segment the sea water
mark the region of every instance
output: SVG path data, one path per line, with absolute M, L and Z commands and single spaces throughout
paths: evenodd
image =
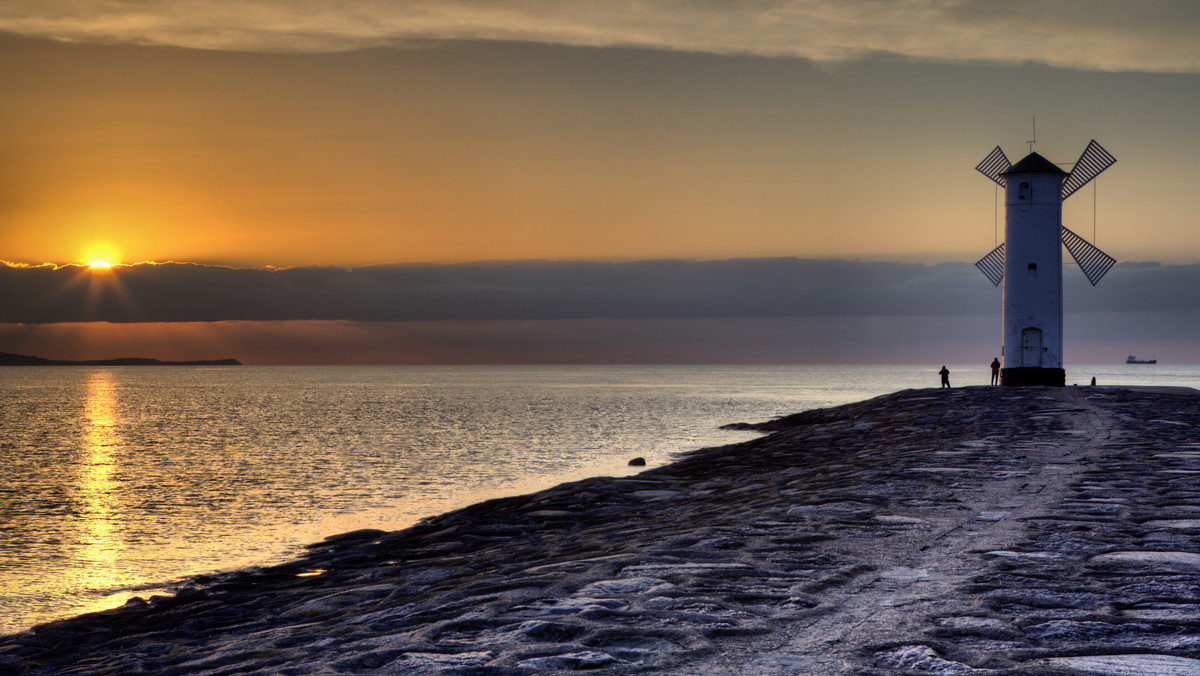
M 121 605 L 131 597 L 163 593 L 186 577 L 284 561 L 325 536 L 360 528 L 398 529 L 425 517 L 493 497 L 526 493 L 587 476 L 631 474 L 630 459 L 643 456 L 650 467 L 670 462 L 679 452 L 747 440 L 754 433 L 720 430 L 727 423 L 762 421 L 797 411 L 855 401 L 906 388 L 937 386 L 939 365 L 894 366 L 513 366 L 431 367 L 377 366 L 299 367 L 0 367 L 0 633 L 14 632 L 42 621 Z M 1200 386 L 1200 367 L 1120 366 L 1069 368 L 1067 382 Z M 950 365 L 952 385 L 987 385 L 987 365 Z

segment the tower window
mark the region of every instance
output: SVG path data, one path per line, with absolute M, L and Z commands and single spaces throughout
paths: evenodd
M 1028 279 L 1037 279 L 1037 265 L 1034 263 L 1030 263 L 1028 266 Z
M 1018 200 L 1027 200 L 1031 199 L 1031 185 L 1027 182 L 1020 182 L 1019 189 Z

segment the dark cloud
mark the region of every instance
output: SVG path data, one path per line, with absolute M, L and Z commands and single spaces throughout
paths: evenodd
M 1123 263 L 1114 267 L 1098 285 L 1091 287 L 1077 270 L 1068 271 L 1064 293 L 1067 310 L 1073 312 L 1093 312 L 1194 311 L 1200 308 L 1200 297 L 1196 294 L 1200 286 L 1200 265 L 1164 265 L 1152 263 Z
M 943 316 L 999 312 L 1000 294 L 972 265 L 962 263 L 918 264 L 777 258 L 697 261 L 669 260 L 626 262 L 530 261 L 395 265 L 354 268 L 308 267 L 281 269 L 233 268 L 180 263 L 134 265 L 101 272 L 79 267 L 0 267 L 0 323 L 277 321 L 286 320 L 412 321 L 451 320 L 666 319 L 785 317 Z M 1089 286 L 1077 269 L 1067 269 L 1067 305 L 1070 312 L 1195 311 L 1200 265 L 1173 266 L 1127 263 L 1116 266 L 1096 289 Z

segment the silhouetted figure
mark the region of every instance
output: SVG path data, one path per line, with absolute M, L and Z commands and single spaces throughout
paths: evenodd
M 1091 379 L 1091 386 L 1096 386 L 1096 378 L 1093 376 Z
M 996 356 L 990 364 L 991 370 L 991 385 L 997 385 L 998 383 L 1001 365 L 997 357 Z
M 939 372 L 941 379 L 941 386 L 946 388 L 950 388 L 951 386 L 949 382 L 949 371 L 944 364 Z

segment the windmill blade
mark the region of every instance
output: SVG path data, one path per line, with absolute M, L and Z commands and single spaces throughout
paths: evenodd
M 1115 264 L 1116 260 L 1068 229 L 1064 225 L 1061 229 L 1062 241 L 1091 284 L 1095 286 L 1111 267 Z
M 998 146 L 993 150 L 976 166 L 976 170 L 988 177 L 1002 187 L 1006 186 L 1001 174 L 1012 166 L 1001 148 Z
M 1116 162 L 1116 158 L 1109 153 L 1093 139 L 1088 145 L 1083 153 L 1062 185 L 1061 196 L 1064 200 L 1086 184 L 1110 166 Z
M 974 264 L 992 282 L 994 286 L 999 286 L 1004 277 L 1005 259 L 1005 244 L 1002 243 Z

